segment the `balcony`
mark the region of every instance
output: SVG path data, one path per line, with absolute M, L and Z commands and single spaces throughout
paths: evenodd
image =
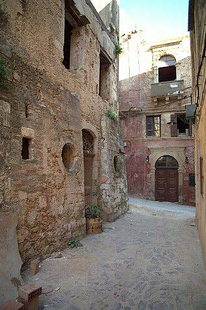
M 184 81 L 182 80 L 176 80 L 174 81 L 161 82 L 159 83 L 151 84 L 151 95 L 153 99 L 154 102 L 157 102 L 158 99 L 162 99 L 168 101 L 171 99 L 182 99 L 182 96 L 184 92 Z

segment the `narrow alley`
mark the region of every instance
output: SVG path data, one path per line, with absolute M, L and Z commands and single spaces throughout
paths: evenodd
M 206 310 L 206 0 L 176 0 L 172 1 L 150 0 L 1 0 L 0 5 L 0 310 Z
M 203 265 L 200 246 L 195 223 L 195 208 L 169 203 L 160 203 L 137 199 L 130 199 L 130 208 L 128 212 L 114 223 L 105 223 L 103 234 L 95 235 L 89 235 L 81 241 L 82 247 L 71 249 L 67 249 L 62 252 L 55 253 L 41 263 L 40 272 L 32 277 L 25 273 L 24 277 L 27 282 L 36 281 L 42 285 L 43 291 L 40 301 L 40 309 L 83 310 L 101 310 L 105 309 L 118 310 L 122 309 L 151 310 L 170 310 L 174 309 L 181 310 L 206 309 L 206 272 Z

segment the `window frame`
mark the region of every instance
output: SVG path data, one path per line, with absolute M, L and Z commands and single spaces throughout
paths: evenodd
M 166 82 L 174 81 L 178 78 L 177 77 L 176 58 L 172 55 L 163 55 L 159 58 L 158 67 L 158 81 L 159 83 Z
M 170 125 L 171 137 L 191 137 L 192 139 L 192 122 L 188 123 L 188 128 L 185 129 L 185 134 L 184 134 L 179 133 L 178 135 L 178 117 L 181 117 L 179 116 L 184 115 L 186 119 L 186 113 L 182 112 L 184 113 L 178 113 L 170 114 Z M 188 129 L 188 135 L 186 135 L 186 129 Z
M 146 137 L 154 137 L 158 138 L 161 137 L 161 115 L 146 115 Z M 155 118 L 158 118 L 159 119 L 158 126 L 159 124 L 159 128 L 157 131 L 155 128 Z M 148 123 L 149 118 L 152 119 L 152 130 L 148 129 L 149 124 Z M 159 135 L 155 135 L 155 132 L 159 132 Z M 148 134 L 148 133 L 150 130 L 152 134 Z
M 110 98 L 110 85 L 111 83 L 107 81 L 110 80 L 110 71 L 111 63 L 109 59 L 103 51 L 101 48 L 99 56 L 99 82 L 98 93 L 101 98 L 108 101 Z

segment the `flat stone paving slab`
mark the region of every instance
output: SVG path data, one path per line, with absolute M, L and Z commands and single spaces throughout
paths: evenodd
M 169 310 L 176 309 L 181 310 L 206 309 L 206 272 L 203 265 L 201 250 L 197 232 L 194 226 L 194 216 L 179 217 L 174 211 L 169 217 L 163 213 L 141 213 L 139 209 L 132 208 L 127 214 L 114 223 L 106 223 L 103 234 L 87 236 L 82 242 L 83 247 L 72 249 L 67 249 L 43 261 L 39 273 L 32 277 L 24 275 L 27 281 L 37 281 L 43 288 L 43 294 L 41 298 L 40 309 L 85 310 L 118 310 L 122 309 L 127 310 L 133 309 L 140 310 Z

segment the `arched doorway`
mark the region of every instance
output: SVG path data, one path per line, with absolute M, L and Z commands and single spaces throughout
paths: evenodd
M 162 156 L 156 161 L 155 168 L 155 200 L 159 201 L 178 202 L 178 163 L 176 159 L 174 157 L 170 156 Z
M 94 150 L 94 139 L 92 134 L 88 130 L 84 129 L 82 131 L 83 146 L 84 162 L 84 184 L 85 200 L 85 204 L 87 205 L 91 203 L 92 199 L 93 176 L 93 168 Z

